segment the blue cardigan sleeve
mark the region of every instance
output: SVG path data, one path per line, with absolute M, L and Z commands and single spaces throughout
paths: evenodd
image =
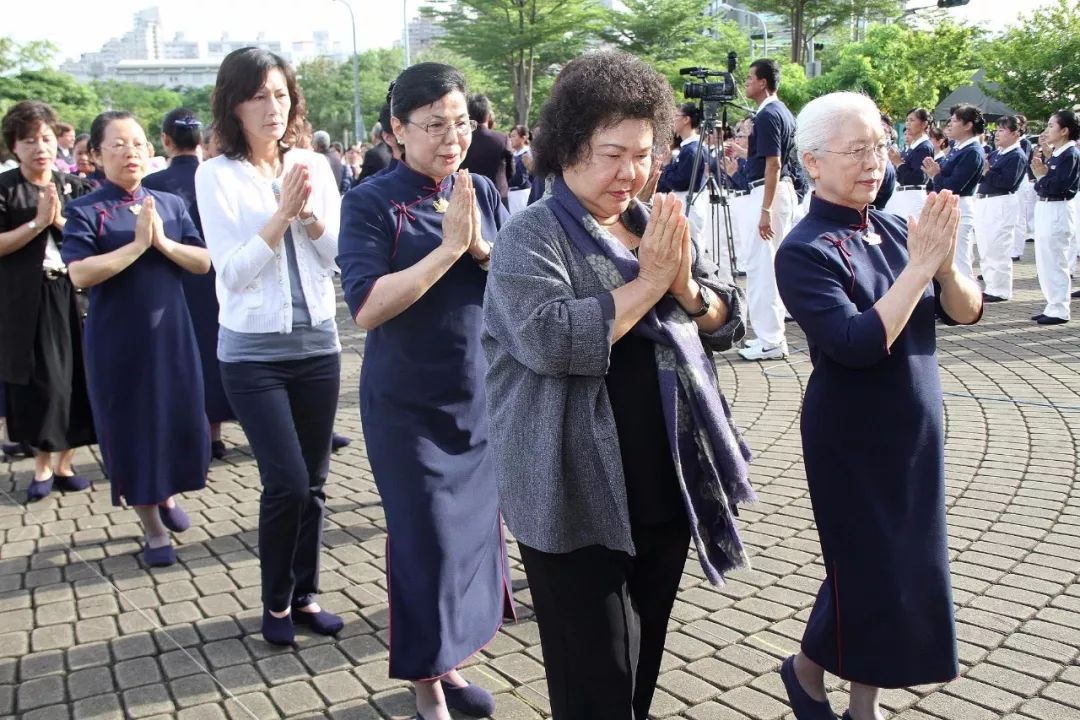
M 949 155 L 941 166 L 941 172 L 935 180 L 934 188 L 939 191 L 947 189 L 958 195 L 975 180 L 982 172 L 983 157 L 981 152 L 955 152 Z
M 1075 150 L 1071 150 L 1056 158 L 1051 158 L 1051 166 L 1046 175 L 1039 179 L 1036 184 L 1036 192 L 1042 197 L 1063 197 L 1069 193 L 1075 193 L 1077 184 L 1077 178 L 1080 173 L 1080 154 Z
M 1026 158 L 1021 148 L 1010 153 L 992 158 L 990 169 L 983 178 L 979 186 L 979 192 L 990 194 L 1011 193 L 1015 191 L 1022 180 Z
M 931 144 L 923 142 L 916 147 L 909 150 L 905 155 L 902 163 L 896 167 L 896 178 L 897 184 L 902 186 L 915 185 L 926 186 L 928 178 L 922 167 L 923 159 L 934 156 Z
M 696 191 L 701 188 L 704 178 L 704 165 L 707 160 L 703 155 L 700 143 L 692 143 L 684 147 L 676 158 L 663 170 L 658 185 L 658 190 L 662 192 L 685 192 L 690 190 L 692 186 Z M 694 165 L 695 157 L 700 157 L 696 173 L 694 173 Z

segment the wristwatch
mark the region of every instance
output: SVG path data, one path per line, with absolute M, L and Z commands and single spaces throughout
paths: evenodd
M 697 311 L 693 312 L 687 311 L 687 315 L 691 318 L 697 318 L 706 315 L 709 311 L 712 299 L 711 296 L 711 292 L 704 284 L 699 284 L 699 288 L 702 301 L 702 305 Z
M 298 217 L 300 224 L 306 227 L 316 223 L 320 220 L 314 212 L 306 219 Z

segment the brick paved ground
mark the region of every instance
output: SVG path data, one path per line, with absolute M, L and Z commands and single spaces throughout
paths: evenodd
M 411 692 L 386 678 L 387 613 L 383 572 L 384 522 L 362 445 L 356 403 L 360 341 L 343 314 L 344 374 L 338 429 L 358 440 L 332 462 L 320 602 L 345 616 L 346 628 L 336 641 L 302 634 L 296 651 L 273 649 L 256 636 L 260 617 L 256 539 L 258 484 L 254 461 L 235 426 L 225 434 L 235 446 L 226 461 L 214 463 L 207 490 L 182 500 L 195 524 L 182 538 L 176 567 L 147 571 L 138 563 L 139 531 L 133 511 L 113 508 L 94 456 L 80 452 L 80 467 L 97 477 L 92 493 L 57 494 L 27 509 L 21 504 L 31 473 L 29 460 L 9 465 L 0 477 L 0 714 L 29 720 L 131 718 L 411 718 Z M 944 687 L 885 692 L 885 705 L 903 720 L 1080 720 L 1080 486 L 1077 457 L 1080 440 L 1080 323 L 1041 329 L 1026 319 L 1041 307 L 1030 261 L 1021 265 L 1018 301 L 990 307 L 981 327 L 940 330 L 942 375 L 946 391 L 948 503 L 962 678 Z M 760 503 L 742 515 L 743 536 L 753 550 L 754 571 L 736 573 L 721 590 L 709 587 L 691 555 L 674 613 L 653 715 L 696 720 L 773 720 L 790 717 L 776 668 L 795 647 L 823 571 L 800 459 L 799 408 L 808 367 L 800 354 L 790 364 L 748 365 L 729 354 L 718 361 L 724 387 L 757 458 L 753 467 Z M 498 693 L 498 720 L 546 717 L 545 689 L 536 624 L 530 620 L 528 589 L 516 560 L 513 581 L 522 620 L 504 630 L 465 673 Z M 845 707 L 845 688 L 835 683 L 832 706 Z

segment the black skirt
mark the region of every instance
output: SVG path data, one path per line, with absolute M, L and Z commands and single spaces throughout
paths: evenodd
M 94 444 L 96 440 L 86 386 L 85 371 L 83 363 L 81 321 L 76 305 L 76 293 L 67 275 L 44 281 L 41 286 L 41 300 L 32 352 L 32 369 L 28 384 L 7 383 L 5 392 L 8 435 L 13 442 L 26 442 L 39 451 L 58 452 L 76 447 Z

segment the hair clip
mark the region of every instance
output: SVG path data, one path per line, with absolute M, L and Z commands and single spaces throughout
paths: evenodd
M 189 116 L 180 118 L 173 121 L 173 125 L 176 127 L 196 129 L 194 128 L 199 128 L 203 125 L 195 116 Z
M 396 81 L 391 81 L 388 87 L 386 98 L 386 103 L 390 103 L 391 101 L 393 91 L 396 85 Z

